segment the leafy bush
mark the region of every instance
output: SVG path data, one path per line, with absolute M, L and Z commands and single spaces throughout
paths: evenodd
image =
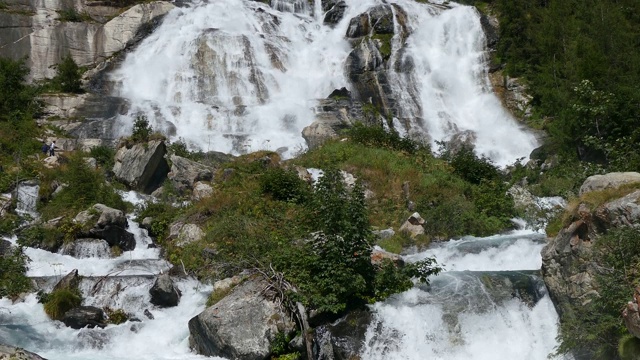
M 125 322 L 129 319 L 129 315 L 122 309 L 112 309 L 108 307 L 104 309 L 108 319 L 108 323 L 117 325 Z
M 401 151 L 413 154 L 419 151 L 429 151 L 428 145 L 418 143 L 406 137 L 400 137 L 398 133 L 394 130 L 386 131 L 382 126 L 366 126 L 359 122 L 346 132 L 351 140 L 364 145 L 371 147 L 387 148 L 393 150 Z
M 0 298 L 5 297 L 15 297 L 22 293 L 31 289 L 31 280 L 26 276 L 28 257 L 23 253 L 22 248 L 17 248 L 7 252 L 5 255 L 0 256 L 0 269 L 3 269 L 0 273 Z
M 309 196 L 309 187 L 307 183 L 301 179 L 295 171 L 282 169 L 283 168 L 278 167 L 267 170 L 260 178 L 261 193 L 270 195 L 275 199 L 281 201 L 288 201 L 300 203 L 306 201 Z
M 82 71 L 71 56 L 72 55 L 68 55 L 63 58 L 61 62 L 56 65 L 56 75 L 52 81 L 56 89 L 63 92 L 74 93 L 82 93 L 81 83 Z
M 138 143 L 145 142 L 149 141 L 150 137 L 153 131 L 148 119 L 145 115 L 138 115 L 134 121 L 133 130 L 131 137 L 134 143 Z
M 483 181 L 494 181 L 501 178 L 500 172 L 490 159 L 484 156 L 479 157 L 476 155 L 472 146 L 463 145 L 458 151 L 456 151 L 452 154 L 448 154 L 445 156 L 449 157 L 449 161 L 454 170 L 454 173 L 469 182 L 478 185 Z
M 86 12 L 80 13 L 73 8 L 69 8 L 71 9 L 66 9 L 58 11 L 59 16 L 57 20 L 64 22 L 86 22 L 92 20 L 91 16 Z
M 52 292 L 46 296 L 46 301 L 44 304 L 45 313 L 53 320 L 61 320 L 66 312 L 81 305 L 82 301 L 82 297 L 76 290 L 64 289 L 59 289 Z
M 105 169 L 109 169 L 113 168 L 115 155 L 115 151 L 113 148 L 106 146 L 98 146 L 90 149 L 90 156 L 96 159 L 96 162 Z

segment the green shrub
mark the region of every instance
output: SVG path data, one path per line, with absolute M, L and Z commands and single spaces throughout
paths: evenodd
M 122 309 L 112 309 L 108 307 L 104 309 L 108 319 L 108 323 L 117 325 L 126 322 L 129 318 L 129 317 L 126 312 Z
M 450 163 L 454 170 L 454 173 L 469 182 L 477 185 L 484 181 L 494 181 L 501 178 L 500 172 L 490 159 L 484 156 L 479 157 L 476 155 L 472 146 L 465 145 L 451 155 L 447 154 Z
M 290 351 L 289 346 L 289 342 L 291 341 L 290 337 L 286 334 L 282 332 L 278 332 L 275 337 L 271 342 L 270 346 L 271 356 L 277 356 L 285 354 Z
M 279 167 L 269 169 L 261 175 L 260 182 L 261 192 L 272 196 L 275 200 L 302 203 L 306 201 L 309 196 L 310 189 L 308 184 L 300 178 L 296 172 L 291 170 L 286 170 Z
M 386 131 L 382 126 L 366 126 L 359 122 L 346 132 L 350 140 L 371 147 L 386 148 L 393 150 L 401 151 L 413 154 L 419 151 L 429 151 L 428 145 L 418 143 L 406 137 L 400 137 L 398 133 L 394 130 Z
M 113 148 L 106 146 L 98 146 L 90 149 L 90 156 L 96 159 L 96 161 L 99 165 L 105 169 L 111 170 L 113 167 L 115 159 L 115 151 Z
M 133 127 L 133 131 L 131 136 L 132 142 L 137 143 L 148 142 L 153 131 L 148 119 L 145 115 L 138 115 L 134 121 Z
M 58 13 L 59 15 L 58 20 L 64 22 L 87 22 L 92 20 L 91 16 L 85 12 L 81 13 L 77 12 L 73 7 L 69 9 L 59 10 Z
M 12 250 L 0 257 L 0 280 L 0 298 L 5 297 L 10 297 L 12 298 L 17 296 L 21 293 L 31 290 L 31 280 L 26 276 L 28 257 L 23 253 L 22 248 L 17 248 Z
M 76 290 L 66 289 L 59 289 L 52 292 L 46 297 L 46 301 L 44 304 L 45 313 L 53 320 L 61 320 L 66 312 L 81 305 L 82 301 L 82 297 Z
M 61 62 L 56 65 L 56 75 L 52 81 L 56 89 L 63 92 L 72 93 L 82 93 L 83 91 L 81 87 L 82 83 L 81 81 L 82 73 L 81 69 L 70 55 L 65 56 Z
M 206 306 L 209 307 L 214 305 L 217 303 L 229 294 L 233 288 L 231 285 L 230 287 L 217 289 L 212 292 L 207 299 Z

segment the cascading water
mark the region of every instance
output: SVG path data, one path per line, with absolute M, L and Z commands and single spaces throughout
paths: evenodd
M 160 249 L 148 247 L 153 242 L 143 230 L 130 217 L 128 230 L 134 234 L 136 241 L 136 248 L 115 258 L 104 258 L 100 245 L 79 245 L 90 250 L 74 257 L 25 247 L 25 254 L 31 259 L 27 274 L 43 289 L 50 290 L 57 281 L 73 269 L 77 269 L 82 278 L 79 287 L 84 299 L 82 305 L 121 309 L 138 320 L 131 320 L 119 325 L 109 325 L 103 329 L 86 329 L 77 330 L 63 326 L 59 322 L 51 321 L 45 313 L 35 294 L 28 295 L 23 301 L 13 303 L 8 299 L 0 299 L 0 344 L 18 346 L 37 353 L 50 360 L 123 360 L 127 359 L 170 360 L 209 359 L 189 352 L 187 321 L 204 309 L 206 298 L 212 288 L 192 279 L 179 280 L 174 284 L 183 292 L 178 306 L 171 308 L 159 308 L 151 305 L 149 291 L 155 280 L 155 275 L 168 270 L 169 264 L 160 258 Z M 124 195 L 130 200 L 135 200 L 130 193 Z M 8 241 L 15 243 L 15 237 Z M 88 257 L 92 254 L 99 257 Z
M 175 10 L 168 14 L 159 28 L 128 55 L 120 69 L 113 74 L 118 94 L 131 100 L 130 114 L 121 118 L 123 134 L 131 131 L 133 118 L 142 113 L 146 114 L 155 129 L 163 131 L 174 139 L 181 138 L 194 149 L 241 153 L 263 149 L 281 151 L 287 157 L 306 147 L 300 131 L 314 120 L 314 108 L 318 99 L 324 98 L 337 88 L 352 88 L 345 75 L 344 64 L 352 48 L 345 38 L 350 19 L 377 5 L 386 4 L 383 0 L 346 0 L 347 8 L 341 21 L 332 27 L 322 24 L 323 16 L 319 0 L 312 6 L 305 0 L 273 0 L 270 6 L 254 1 L 227 0 L 213 1 Z M 458 133 L 476 141 L 477 150 L 502 165 L 527 156 L 536 145 L 534 137 L 518 127 L 491 91 L 486 71 L 484 36 L 477 12 L 471 7 L 452 5 L 452 9 L 406 0 L 394 2 L 407 13 L 409 34 L 401 51 L 398 35 L 394 39 L 388 74 L 393 93 L 397 100 L 398 118 L 393 119 L 394 125 L 400 132 L 435 140 L 449 140 Z
M 440 264 L 444 264 L 447 271 L 432 279 L 430 286 L 418 286 L 372 307 L 375 318 L 368 330 L 362 358 L 367 360 L 390 359 L 441 359 L 445 360 L 466 359 L 547 359 L 557 345 L 556 339 L 558 318 L 538 271 L 541 265 L 540 251 L 544 245 L 544 236 L 526 231 L 519 231 L 512 234 L 485 238 L 469 238 L 437 244 L 427 251 L 404 257 L 408 261 L 415 261 L 428 256 L 435 256 Z

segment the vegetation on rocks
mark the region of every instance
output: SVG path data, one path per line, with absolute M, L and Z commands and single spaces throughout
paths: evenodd
M 81 305 L 82 298 L 77 290 L 73 289 L 62 288 L 55 290 L 48 294 L 42 294 L 40 300 L 44 305 L 45 312 L 52 320 L 61 320 L 66 312 Z
M 15 248 L 0 256 L 0 269 L 3 269 L 0 273 L 0 298 L 5 297 L 15 297 L 22 293 L 31 289 L 31 282 L 25 275 L 28 259 L 24 254 L 21 248 Z

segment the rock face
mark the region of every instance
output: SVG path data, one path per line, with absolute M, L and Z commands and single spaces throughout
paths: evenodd
M 366 310 L 357 310 L 350 313 L 332 324 L 320 326 L 315 331 L 314 341 L 317 345 L 314 351 L 314 358 L 320 360 L 344 360 L 359 359 L 360 352 L 364 344 L 366 332 L 372 320 L 372 314 Z
M 170 307 L 177 306 L 179 302 L 181 294 L 180 290 L 175 287 L 172 280 L 168 274 L 161 274 L 156 280 L 154 284 L 150 290 L 151 299 L 151 303 L 157 306 L 164 307 Z
M 166 147 L 163 141 L 156 140 L 143 144 L 136 144 L 130 147 L 121 147 L 116 154 L 113 170 L 115 177 L 132 188 L 143 192 L 149 194 L 160 186 L 169 172 L 169 167 L 164 157 L 166 153 Z
M 0 344 L 0 359 L 15 360 L 47 360 L 34 353 L 27 351 L 23 349 L 4 345 Z
M 213 178 L 213 169 L 209 167 L 188 159 L 175 155 L 171 155 L 169 159 L 171 164 L 171 170 L 167 176 L 173 183 L 177 190 L 181 191 L 181 192 L 187 189 L 193 189 L 196 182 L 203 181 L 211 181 Z
M 106 325 L 104 313 L 100 308 L 89 306 L 82 306 L 71 309 L 64 314 L 62 321 L 65 325 L 74 329 L 81 329 L 85 327 L 93 328 L 96 327 L 105 327 Z
M 320 100 L 315 110 L 315 119 L 313 123 L 303 129 L 302 135 L 310 149 L 317 148 L 326 141 L 338 137 L 338 133 L 342 130 L 351 127 L 362 115 L 361 105 L 354 102 L 351 98 L 351 93 L 345 88 L 334 90 L 327 99 Z
M 122 9 L 112 6 L 96 6 L 87 0 L 71 2 L 58 0 L 44 2 L 32 1 L 9 0 L 4 2 L 8 11 L 0 12 L 0 49 L 0 56 L 17 59 L 27 57 L 32 79 L 52 78 L 55 74 L 55 70 L 52 66 L 60 62 L 63 57 L 70 55 L 80 66 L 92 66 L 110 57 L 115 53 L 122 50 L 135 39 L 138 32 L 143 31 L 145 25 L 176 7 L 168 2 L 155 2 L 136 5 L 121 13 Z M 61 13 L 86 14 L 93 19 L 89 22 L 69 22 L 61 20 Z
M 600 235 L 611 229 L 624 226 L 631 226 L 640 222 L 640 189 L 621 198 L 610 201 L 591 210 L 584 204 L 580 205 L 573 216 L 573 222 L 567 227 L 561 230 L 558 235 L 549 242 L 542 251 L 542 273 L 550 295 L 560 313 L 564 312 L 570 304 L 586 304 L 598 293 L 594 285 L 594 278 L 604 269 L 592 260 L 593 246 Z
M 267 359 L 270 353 L 270 343 L 279 332 L 290 333 L 295 329 L 295 325 L 277 303 L 269 299 L 269 294 L 262 294 L 267 284 L 265 280 L 254 278 L 236 286 L 232 292 L 217 303 L 189 321 L 190 342 L 197 353 L 208 356 L 219 356 L 233 359 L 246 360 L 258 360 Z
M 589 192 L 613 188 L 617 188 L 625 184 L 640 183 L 640 173 L 634 172 L 615 172 L 602 175 L 594 175 L 587 178 L 581 187 L 579 193 L 581 195 Z

